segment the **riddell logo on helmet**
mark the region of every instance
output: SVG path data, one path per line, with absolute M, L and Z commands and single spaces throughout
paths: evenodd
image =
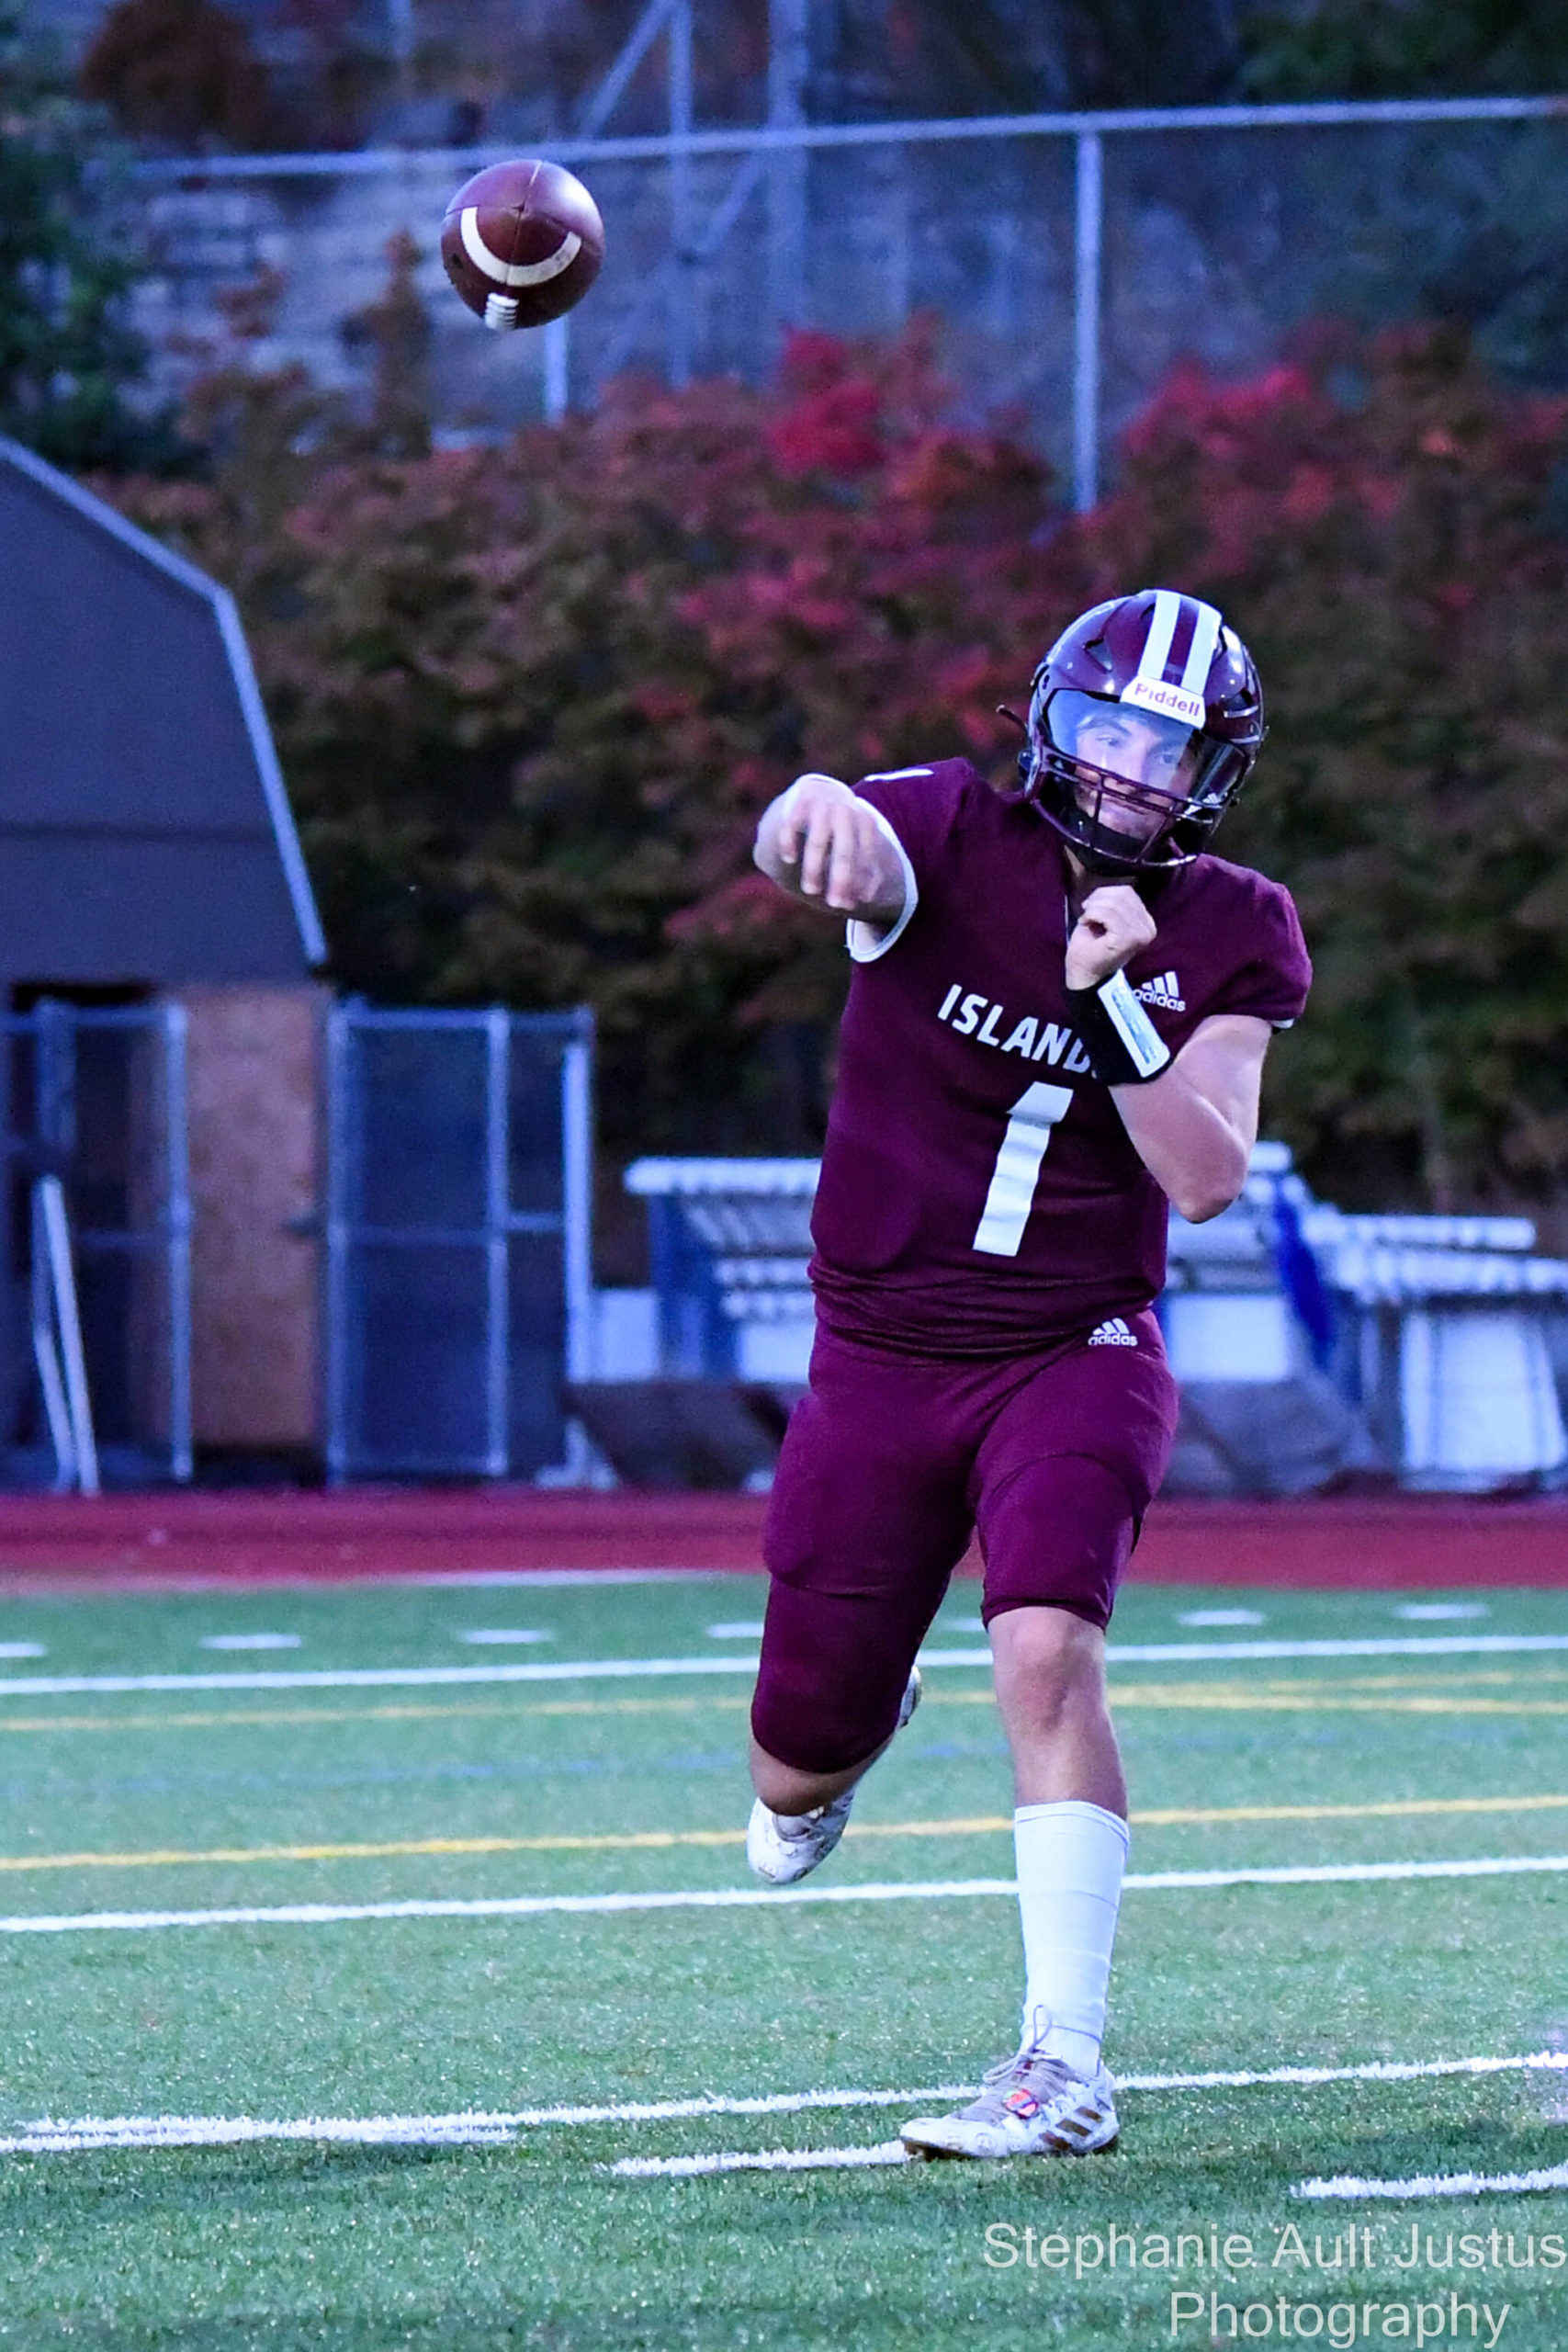
M 1166 682 L 1135 676 L 1122 689 L 1121 703 L 1181 720 L 1193 727 L 1201 727 L 1205 715 L 1205 704 L 1201 695 Z

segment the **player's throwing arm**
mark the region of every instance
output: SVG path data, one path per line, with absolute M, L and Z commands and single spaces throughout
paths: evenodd
M 767 808 L 760 823 L 754 851 L 755 863 L 776 885 L 807 900 L 879 927 L 894 923 L 903 910 L 906 888 L 904 870 L 894 845 L 869 804 L 837 779 L 811 772 L 800 777 Z

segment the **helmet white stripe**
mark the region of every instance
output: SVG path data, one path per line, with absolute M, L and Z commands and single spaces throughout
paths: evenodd
M 1158 682 L 1163 678 L 1180 610 L 1181 599 L 1176 592 L 1160 590 L 1156 592 L 1155 609 L 1136 674 L 1140 678 Z
M 1195 598 L 1196 625 L 1180 683 L 1184 689 L 1203 695 L 1223 618 L 1217 609 Z

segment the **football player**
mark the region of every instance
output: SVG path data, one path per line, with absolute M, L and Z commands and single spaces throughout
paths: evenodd
M 1167 1464 L 1178 1405 L 1152 1305 L 1164 1283 L 1168 1204 L 1199 1223 L 1234 1202 L 1248 1172 L 1267 1045 L 1302 1012 L 1311 970 L 1289 893 L 1208 846 L 1263 743 L 1265 714 L 1253 660 L 1213 606 L 1179 592 L 1153 589 L 1101 604 L 1068 627 L 1034 673 L 1019 790 L 999 794 L 963 758 L 843 782 L 807 774 L 768 807 L 757 831 L 755 862 L 782 888 L 846 918 L 852 973 L 813 1223 L 817 1329 L 807 1393 L 790 1419 L 771 1498 L 764 1545 L 771 1583 L 753 1713 L 750 1866 L 775 1884 L 803 1878 L 841 1838 L 856 1784 L 917 1702 L 915 1657 L 955 1565 L 977 1532 L 998 1702 L 1010 1747 L 1026 1987 L 1021 2042 L 962 2112 L 905 2124 L 910 2149 L 961 2157 L 1091 2153 L 1116 2139 L 1113 2086 L 1100 2059 L 1111 1950 L 1127 1848 L 1125 1785 L 1104 1690 L 1104 1642 L 1116 1588 Z

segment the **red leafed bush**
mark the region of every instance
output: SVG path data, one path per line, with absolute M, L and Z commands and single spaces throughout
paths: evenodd
M 1506 390 L 1481 368 L 1461 333 L 1425 326 L 1367 342 L 1324 329 L 1297 362 L 1238 390 L 1183 371 L 1129 436 L 1117 492 L 1078 535 L 1084 559 L 1099 579 L 1168 576 L 1219 601 L 1254 646 L 1269 694 L 1271 740 L 1221 846 L 1292 884 L 1314 952 L 1318 979 L 1306 1020 L 1274 1053 L 1268 1115 L 1328 1193 L 1352 1201 L 1444 1207 L 1525 1199 L 1562 1210 L 1568 1155 L 1568 681 L 1560 646 L 1568 559 L 1562 499 L 1568 403 Z
M 846 775 L 963 752 L 1005 783 L 1014 742 L 994 706 L 1023 699 L 1034 661 L 1076 610 L 1114 590 L 1168 582 L 1213 597 L 1255 647 L 1270 701 L 1272 740 L 1221 845 L 1296 888 L 1319 969 L 1309 1017 L 1272 1057 L 1269 1119 L 1335 1197 L 1418 1204 L 1556 1196 L 1568 1169 L 1568 685 L 1560 645 L 1565 559 L 1556 508 L 1563 409 L 1500 388 L 1452 334 L 1429 328 L 1371 342 L 1337 330 L 1241 387 L 1180 369 L 1124 441 L 1114 493 L 1090 517 L 1065 518 L 1035 457 L 1008 434 L 956 423 L 922 330 L 875 351 L 797 338 L 777 391 L 623 385 L 595 415 L 523 432 L 502 448 L 432 453 L 398 402 L 394 368 L 375 417 L 357 427 L 296 379 L 220 378 L 207 388 L 200 427 L 216 458 L 203 486 L 127 486 L 125 502 L 240 590 L 343 980 L 385 998 L 594 1004 L 603 1037 L 601 1121 L 610 1148 L 811 1148 L 845 965 L 837 928 L 769 889 L 749 861 L 757 812 L 804 767 Z
M 801 338 L 777 394 L 712 382 L 676 395 L 648 384 L 623 385 L 596 415 L 523 432 L 502 448 L 429 453 L 407 429 L 392 433 L 399 370 L 371 422 L 356 427 L 299 380 L 226 374 L 206 387 L 195 424 L 218 455 L 207 484 L 124 487 L 126 503 L 238 587 L 342 979 L 383 998 L 594 1004 L 602 1035 L 601 1121 L 612 1144 L 812 1148 L 820 1130 L 822 1046 L 842 989 L 841 939 L 758 882 L 748 854 L 757 812 L 807 765 L 852 775 L 956 746 L 988 763 L 1011 756 L 994 703 L 1024 691 L 1040 639 L 1064 615 L 1034 543 L 1047 514 L 1047 481 L 1036 459 L 1004 436 L 952 424 L 923 330 L 880 352 Z

